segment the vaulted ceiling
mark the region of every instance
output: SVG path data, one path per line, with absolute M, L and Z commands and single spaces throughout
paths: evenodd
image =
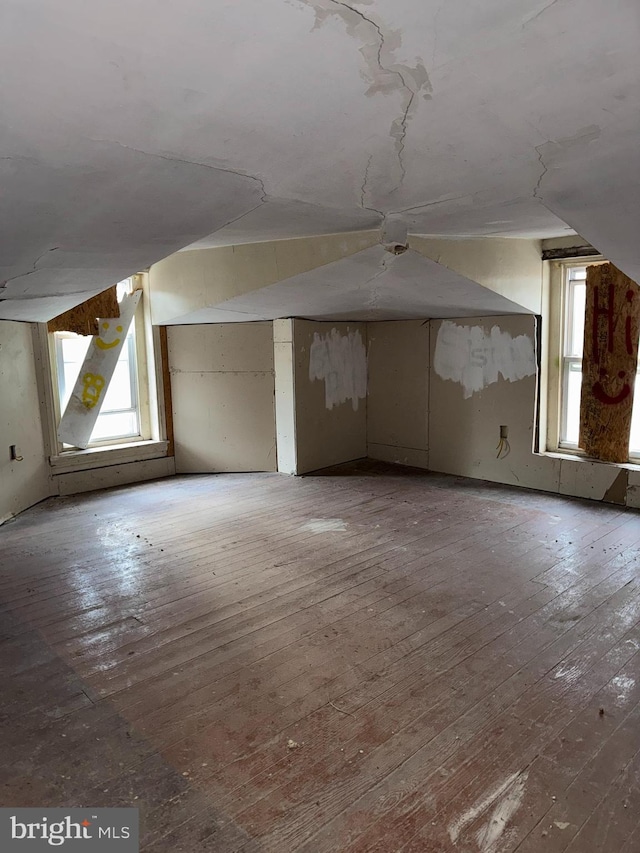
M 577 231 L 634 278 L 640 278 L 640 59 L 640 6 L 636 0 L 367 0 L 349 4 L 340 0 L 135 0 L 88 3 L 84 0 L 1 0 L 0 5 L 0 234 L 0 317 L 32 320 L 55 315 L 122 278 L 192 243 L 205 247 L 379 228 L 442 236 L 550 237 Z

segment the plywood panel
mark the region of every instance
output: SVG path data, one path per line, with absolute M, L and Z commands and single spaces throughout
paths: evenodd
M 117 288 L 115 284 L 112 287 L 49 321 L 48 332 L 64 331 L 73 332 L 79 335 L 88 336 L 98 335 L 98 327 L 97 318 L 116 318 L 120 316 L 119 304 L 117 298 Z
M 638 341 L 640 326 L 640 287 L 612 264 L 600 264 L 587 267 L 585 330 L 584 340 L 580 421 L 580 447 L 584 449 L 588 456 L 608 462 L 627 462 L 629 455 L 629 438 L 638 354 Z

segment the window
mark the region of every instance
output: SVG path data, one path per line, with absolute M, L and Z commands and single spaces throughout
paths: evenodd
M 140 407 L 135 323 L 133 321 L 126 339 L 97 420 L 91 436 L 91 444 L 141 437 Z M 75 384 L 92 338 L 65 332 L 54 332 L 57 381 L 60 409 L 60 413 L 64 411 Z M 133 290 L 132 279 L 127 279 L 117 285 L 118 300 Z
M 141 319 L 137 316 L 132 323 L 91 436 L 90 446 L 108 444 L 147 438 L 146 397 L 141 392 L 141 379 L 144 342 L 139 339 L 144 336 L 140 332 Z M 68 332 L 56 332 L 52 334 L 54 350 L 54 386 L 57 390 L 58 404 L 58 421 L 64 411 L 75 384 L 92 338 Z M 132 279 L 126 279 L 117 285 L 118 301 L 134 289 Z M 63 449 L 69 449 L 70 445 L 64 445 Z
M 559 447 L 578 451 L 581 386 L 582 382 L 582 362 L 585 316 L 586 290 L 586 264 L 567 263 L 561 265 L 562 283 L 562 324 L 559 385 L 560 391 L 560 402 Z M 630 440 L 630 457 L 640 457 L 640 376 L 636 377 Z
M 91 437 L 92 442 L 140 436 L 140 428 L 136 355 L 135 346 L 135 330 L 132 324 Z M 82 336 L 63 332 L 55 334 L 56 357 L 60 406 L 63 413 L 75 384 L 91 340 L 90 336 Z

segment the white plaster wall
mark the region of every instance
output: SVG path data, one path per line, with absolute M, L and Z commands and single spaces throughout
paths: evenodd
M 217 324 L 194 326 L 177 326 L 168 328 L 168 344 L 171 379 L 176 469 L 177 473 L 198 473 L 232 471 L 276 471 L 276 450 L 274 400 L 274 372 L 272 322 L 242 324 Z
M 153 324 L 181 323 L 181 319 L 204 309 L 338 260 L 376 244 L 380 235 L 375 231 L 361 232 L 282 240 L 177 252 L 151 267 L 149 274 Z
M 29 324 L 0 321 L 0 523 L 49 495 L 48 465 L 45 456 L 34 356 L 32 328 Z M 24 461 L 19 462 L 10 460 L 10 448 L 13 444 L 17 445 Z
M 338 335 L 343 339 L 351 337 L 352 344 L 358 347 L 358 339 L 364 345 L 366 358 L 366 325 L 362 323 L 334 323 L 294 320 L 294 358 L 297 473 L 300 474 L 367 456 L 367 399 L 354 399 L 350 397 L 341 402 L 335 402 L 331 393 L 327 394 L 325 379 L 310 379 L 310 365 L 311 351 L 315 341 L 330 340 Z M 357 367 L 355 380 L 351 370 L 353 366 L 347 357 L 346 372 L 328 380 L 345 390 L 358 385 L 360 373 Z
M 435 366 L 435 351 L 441 321 L 431 321 L 432 368 L 430 386 L 429 434 L 430 438 L 429 466 L 431 470 L 615 503 L 627 503 L 632 507 L 637 500 L 634 471 L 606 464 L 558 455 L 537 455 L 532 452 L 536 393 L 536 377 L 532 375 L 510 381 L 501 376 L 467 398 L 462 383 L 440 377 Z M 515 339 L 523 335 L 535 338 L 535 322 L 533 317 L 512 316 L 455 320 L 456 324 L 467 327 L 481 326 L 488 337 L 494 325 Z M 505 458 L 497 459 L 497 450 L 501 425 L 507 425 L 511 450 Z
M 542 283 L 541 241 L 536 239 L 517 239 L 492 237 L 479 239 L 449 238 L 436 238 L 411 236 L 408 243 L 412 249 L 524 307 L 536 314 L 541 313 Z
M 420 467 L 428 468 L 428 407 L 430 355 L 429 344 L 429 322 L 416 320 L 369 323 L 367 329 L 369 369 L 369 393 L 367 403 L 367 435 L 368 457 Z
M 536 375 L 531 375 L 515 381 L 508 381 L 502 376 L 466 398 L 463 383 L 441 377 L 432 369 L 430 391 L 430 466 L 431 470 L 554 491 L 559 491 L 560 461 L 546 457 L 534 456 L 532 452 L 536 387 Z M 515 339 L 524 335 L 535 341 L 535 321 L 533 317 L 513 316 L 454 321 L 457 325 L 469 329 L 469 340 L 473 338 L 473 328 L 480 327 L 488 337 L 495 326 Z M 496 458 L 501 425 L 507 426 L 511 452 L 503 459 Z M 431 321 L 432 364 L 434 359 L 441 322 Z

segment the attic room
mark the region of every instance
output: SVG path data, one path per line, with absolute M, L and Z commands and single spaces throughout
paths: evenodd
M 56 845 L 156 853 L 540 853 L 636 853 L 640 848 L 640 387 L 637 381 L 640 331 L 640 6 L 633 0 L 273 0 L 106 3 L 0 0 L 2 85 L 0 123 L 0 658 L 3 673 L 0 838 L 3 852 Z

